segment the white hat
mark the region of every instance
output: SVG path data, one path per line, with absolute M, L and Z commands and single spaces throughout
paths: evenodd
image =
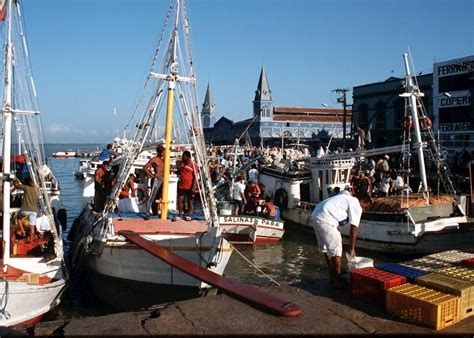
M 387 155 L 384 156 L 385 159 L 389 159 L 390 157 Z
M 346 184 L 344 188 L 344 190 L 349 190 L 353 187 L 349 184 Z

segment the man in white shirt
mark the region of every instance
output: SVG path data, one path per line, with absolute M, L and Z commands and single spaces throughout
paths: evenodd
M 352 186 L 346 185 L 345 189 L 340 193 L 319 203 L 314 210 L 312 214 L 312 224 L 317 238 L 319 250 L 325 255 L 326 262 L 328 266 L 330 275 L 330 281 L 333 286 L 337 288 L 343 288 L 344 284 L 341 278 L 342 244 L 342 236 L 337 227 L 350 223 L 350 248 L 351 256 L 355 256 L 355 245 L 357 237 L 358 229 L 362 213 L 362 209 L 357 198 L 352 196 Z
M 235 207 L 235 214 L 238 215 L 244 210 L 244 207 L 247 202 L 245 196 L 245 184 L 242 183 L 242 177 L 238 176 L 235 180 L 233 187 L 233 199 Z

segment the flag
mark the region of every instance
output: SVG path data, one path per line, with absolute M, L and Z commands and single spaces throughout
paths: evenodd
M 4 21 L 6 17 L 6 11 L 5 0 L 0 0 L 0 21 Z

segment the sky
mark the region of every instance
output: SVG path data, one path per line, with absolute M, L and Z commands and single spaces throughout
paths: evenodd
M 206 87 L 210 83 L 219 118 L 223 116 L 238 121 L 252 116 L 252 104 L 261 68 L 265 67 L 275 106 L 320 107 L 324 103 L 331 107 L 340 107 L 332 90 L 383 81 L 391 76 L 404 77 L 402 54 L 410 49 L 416 72 L 431 73 L 433 63 L 474 54 L 474 0 L 192 0 L 188 0 L 192 40 L 200 105 L 204 99 Z M 145 79 L 168 5 L 168 0 L 23 0 L 22 7 L 34 78 L 36 83 L 46 142 L 59 143 L 108 143 L 116 134 L 116 121 L 112 110 L 117 110 L 119 130 L 123 128 L 134 108 Z

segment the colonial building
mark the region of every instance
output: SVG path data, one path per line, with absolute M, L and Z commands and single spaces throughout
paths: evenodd
M 474 106 L 471 99 L 474 88 L 474 56 L 462 58 L 433 64 L 433 73 L 417 76 L 418 85 L 424 94 L 422 100 L 425 108 L 432 122 L 434 135 L 439 135 L 441 147 L 445 147 L 450 154 L 466 150 L 470 152 L 474 151 Z M 372 147 L 379 147 L 399 144 L 403 133 L 403 121 L 405 114 L 405 99 L 398 96 L 405 91 L 405 78 L 391 77 L 385 81 L 353 87 L 353 109 L 355 129 L 360 126 L 366 133 L 370 128 L 372 139 Z
M 390 77 L 386 81 L 357 86 L 353 88 L 353 111 L 354 131 L 360 128 L 366 132 L 370 129 L 371 141 L 371 147 L 383 147 L 393 145 L 400 144 L 403 133 L 403 124 L 405 113 L 405 99 L 398 96 L 405 91 L 405 78 Z M 429 116 L 433 119 L 432 102 L 432 82 L 433 78 L 432 74 L 419 75 L 417 79 L 420 89 L 425 95 L 422 100 Z
M 233 144 L 236 139 L 241 139 L 241 143 L 245 141 L 250 142 L 254 145 L 281 144 L 281 142 L 289 143 L 299 141 L 308 142 L 322 140 L 326 140 L 332 136 L 336 138 L 342 138 L 343 132 L 344 109 L 287 107 L 273 106 L 272 94 L 264 67 L 262 67 L 253 103 L 253 117 L 238 122 L 234 122 L 224 117 L 218 120 L 213 127 L 204 129 L 206 142 L 217 144 Z M 352 116 L 351 110 L 346 110 L 347 127 L 346 132 L 349 136 Z

